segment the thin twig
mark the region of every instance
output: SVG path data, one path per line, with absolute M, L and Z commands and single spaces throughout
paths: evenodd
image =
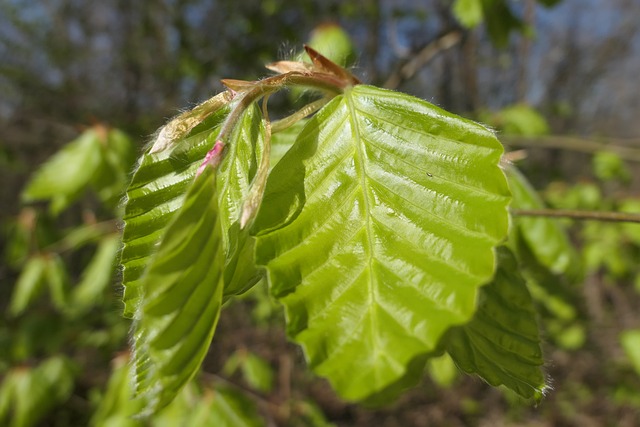
M 500 139 L 505 145 L 510 146 L 538 148 L 554 148 L 574 151 L 592 154 L 601 151 L 609 151 L 614 152 L 622 156 L 624 160 L 635 161 L 640 161 L 640 149 L 616 144 L 607 144 L 598 142 L 594 140 L 565 136 L 522 137 L 506 136 L 502 135 Z M 640 139 L 629 139 L 625 140 L 614 140 L 631 144 L 636 143 L 640 143 Z M 611 138 L 607 140 L 613 141 Z
M 589 220 L 613 222 L 623 222 L 640 223 L 640 214 L 618 212 L 598 211 L 562 210 L 564 209 L 511 209 L 511 214 L 517 216 L 532 216 L 543 217 L 566 218 L 578 220 Z
M 412 58 L 393 73 L 392 73 L 384 84 L 384 88 L 393 89 L 398 87 L 402 81 L 407 80 L 413 77 L 419 69 L 426 65 L 430 61 L 439 53 L 453 47 L 462 40 L 462 33 L 459 31 L 452 31 L 445 34 L 428 44 L 415 54 Z

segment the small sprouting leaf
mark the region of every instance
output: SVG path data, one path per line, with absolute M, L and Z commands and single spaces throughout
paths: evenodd
M 100 141 L 98 135 L 94 129 L 89 129 L 83 133 L 76 139 L 69 143 L 37 170 L 24 191 L 22 196 L 25 201 L 30 201 L 48 199 L 53 199 L 56 206 L 56 213 L 68 205 L 77 195 L 87 187 L 102 161 Z
M 136 321 L 134 333 L 134 358 L 136 393 L 145 403 L 145 413 L 154 412 L 170 403 L 187 382 L 195 375 L 209 347 L 217 322 L 222 302 L 224 257 L 216 194 L 215 170 L 209 167 L 194 181 L 185 198 L 184 203 L 168 227 L 156 254 L 152 258 L 148 269 L 142 279 L 143 295 L 135 317 Z
M 149 151 L 150 154 L 158 153 L 174 146 L 185 137 L 198 125 L 206 119 L 224 108 L 228 104 L 231 99 L 230 93 L 225 91 L 203 102 L 192 109 L 181 114 L 174 118 L 167 124 L 161 128 Z
M 347 89 L 309 119 L 294 145 L 271 172 L 262 206 L 253 228 L 257 236 L 256 260 L 267 267 L 272 292 L 286 307 L 289 336 L 302 345 L 311 368 L 328 379 L 341 396 L 354 401 L 367 398 L 403 379 L 412 362 L 435 350 L 442 335 L 451 327 L 468 321 L 474 313 L 477 289 L 492 278 L 494 270 L 494 246 L 507 236 L 509 191 L 503 174 L 498 165 L 503 149 L 492 133 L 483 126 L 448 113 L 411 96 L 362 85 Z
M 88 265 L 83 272 L 79 284 L 73 289 L 71 299 L 72 300 L 71 309 L 78 312 L 83 312 L 99 302 L 113 275 L 115 262 L 120 246 L 120 236 L 116 234 L 105 237 L 99 244 L 95 254 Z
M 498 269 L 492 282 L 484 287 L 480 293 L 479 306 L 474 318 L 468 324 L 451 330 L 447 336 L 446 349 L 458 366 L 467 373 L 475 373 L 493 386 L 504 385 L 525 398 L 541 399 L 547 387 L 541 367 L 543 363 L 539 332 L 532 300 L 524 280 L 520 275 L 518 264 L 512 252 L 505 247 L 499 247 L 498 252 Z
M 47 265 L 47 260 L 41 256 L 35 256 L 28 260 L 22 270 L 16 282 L 13 292 L 9 308 L 10 314 L 14 316 L 21 314 L 36 297 L 41 293 L 42 289 L 43 281 Z

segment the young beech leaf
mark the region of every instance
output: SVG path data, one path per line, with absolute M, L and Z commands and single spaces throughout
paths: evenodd
M 229 110 L 223 108 L 210 115 L 206 120 L 196 127 L 185 137 L 176 142 L 173 150 L 165 150 L 155 154 L 146 153 L 141 158 L 137 169 L 127 190 L 127 197 L 124 218 L 123 248 L 121 258 L 123 268 L 124 304 L 124 315 L 131 318 L 139 302 L 141 291 L 141 278 L 164 233 L 166 227 L 177 210 L 183 203 L 185 192 L 193 180 L 196 170 L 207 152 L 214 144 L 222 122 Z
M 364 399 L 405 380 L 410 365 L 435 350 L 442 335 L 451 327 L 467 322 L 475 312 L 478 288 L 492 279 L 495 264 L 494 247 L 507 236 L 509 192 L 505 178 L 498 165 L 503 149 L 493 134 L 481 125 L 453 115 L 415 97 L 364 85 L 348 88 L 308 120 L 295 143 L 272 170 L 261 209 L 252 229 L 257 236 L 256 261 L 266 266 L 272 293 L 286 306 L 288 334 L 302 346 L 312 369 L 329 380 L 340 395 L 349 400 Z
M 141 278 L 171 218 L 183 202 L 185 193 L 207 153 L 217 140 L 220 129 L 229 112 L 229 108 L 223 107 L 208 116 L 206 120 L 195 127 L 186 137 L 175 142 L 174 148 L 154 154 L 144 154 L 128 190 L 124 218 L 125 226 L 123 238 L 124 247 L 122 253 L 125 316 L 132 317 L 139 300 L 141 289 Z M 246 290 L 260 279 L 262 272 L 256 268 L 253 259 L 253 241 L 247 230 L 241 230 L 239 224 L 242 207 L 262 155 L 264 140 L 264 131 L 262 127 L 262 116 L 258 107 L 252 106 L 241 114 L 234 129 L 225 141 L 224 159 L 219 166 L 216 178 L 221 227 L 223 231 L 222 242 L 226 256 L 225 279 L 225 296 L 236 294 Z
M 543 361 L 538 327 L 531 297 L 524 280 L 519 273 L 519 266 L 512 252 L 505 247 L 499 247 L 498 252 L 498 269 L 492 282 L 481 289 L 478 310 L 470 323 L 452 330 L 447 336 L 446 349 L 458 366 L 465 372 L 478 375 L 493 386 L 503 385 L 526 398 L 541 399 L 547 387 L 542 369 Z
M 136 393 L 145 403 L 145 411 L 152 413 L 169 404 L 186 383 L 195 375 L 208 349 L 216 326 L 222 303 L 224 260 L 220 219 L 217 205 L 215 171 L 207 167 L 190 188 L 180 209 L 172 220 L 142 280 L 143 295 L 136 313 L 134 336 L 134 358 Z

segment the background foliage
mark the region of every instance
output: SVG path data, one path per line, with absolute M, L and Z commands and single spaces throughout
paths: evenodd
M 117 270 L 119 201 L 135 156 L 148 135 L 178 109 L 220 92 L 219 78 L 257 78 L 264 63 L 294 52 L 320 22 L 336 21 L 353 36 L 356 73 L 369 83 L 397 88 L 494 126 L 508 147 L 526 147 L 526 158 L 518 163 L 541 191 L 538 197 L 523 188 L 521 205 L 546 203 L 554 207 L 639 212 L 637 161 L 638 109 L 636 85 L 639 5 L 634 0 L 590 1 L 357 1 L 290 2 L 278 1 L 156 1 L 137 4 L 112 0 L 94 4 L 70 0 L 45 2 L 11 1 L 0 4 L 0 180 L 3 261 L 0 267 L 3 318 L 0 328 L 0 422 L 12 425 L 123 425 L 136 407 L 123 396 L 127 375 L 127 321 L 121 318 Z M 520 260 L 529 264 L 525 271 L 545 335 L 545 354 L 554 389 L 537 409 L 472 379 L 460 377 L 447 357 L 430 364 L 431 377 L 390 407 L 374 410 L 345 404 L 322 382 L 305 372 L 300 353 L 282 336 L 282 314 L 260 287 L 239 301 L 220 318 L 217 344 L 208 352 L 200 384 L 189 387 L 156 423 L 202 423 L 232 418 L 239 411 L 258 426 L 262 417 L 284 425 L 468 425 L 499 424 L 637 425 L 640 347 L 638 336 L 640 238 L 637 225 L 522 221 L 513 230 Z M 572 242 L 545 243 L 555 227 L 569 228 Z M 290 99 L 273 99 L 284 115 Z M 534 247 L 545 251 L 543 255 L 527 253 Z M 549 259 L 550 264 L 537 266 L 536 259 Z

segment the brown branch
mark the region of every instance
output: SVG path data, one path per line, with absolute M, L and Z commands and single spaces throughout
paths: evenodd
M 451 31 L 441 36 L 435 40 L 429 43 L 416 53 L 410 59 L 391 74 L 383 86 L 389 89 L 394 89 L 398 87 L 402 81 L 412 78 L 420 68 L 424 67 L 428 63 L 438 54 L 457 45 L 462 39 L 462 33 L 459 31 Z
M 640 223 L 640 214 L 619 212 L 597 211 L 563 210 L 564 209 L 511 209 L 510 211 L 513 216 L 528 216 L 561 218 L 565 218 L 579 220 L 590 220 L 612 222 L 623 222 Z
M 640 139 L 606 139 L 617 143 L 615 144 L 607 144 L 598 142 L 594 140 L 567 136 L 550 136 L 534 137 L 506 136 L 504 135 L 499 138 L 505 145 L 516 147 L 545 148 L 569 150 L 591 154 L 601 151 L 610 151 L 620 155 L 625 160 L 640 162 L 640 149 L 635 148 L 618 144 L 622 143 L 633 144 L 633 143 L 640 144 Z

